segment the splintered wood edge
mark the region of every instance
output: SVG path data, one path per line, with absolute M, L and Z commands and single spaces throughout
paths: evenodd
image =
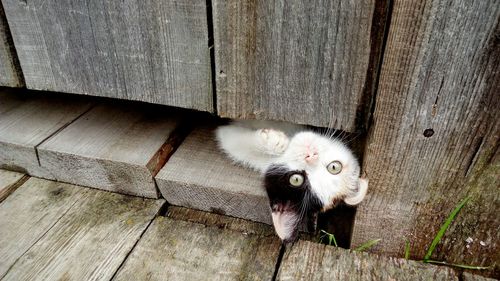
M 273 227 L 266 224 L 228 216 L 181 207 L 175 206 L 169 206 L 165 215 L 167 217 L 176 220 L 181 220 L 210 226 L 242 232 L 246 234 L 255 234 L 267 236 L 275 235 Z

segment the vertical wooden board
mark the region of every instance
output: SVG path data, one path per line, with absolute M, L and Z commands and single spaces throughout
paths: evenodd
M 76 97 L 63 97 L 56 95 L 45 93 L 30 93 L 0 89 L 0 168 L 21 172 L 40 177 L 49 178 L 53 178 L 51 174 L 40 166 L 37 158 L 36 147 L 46 139 L 77 118 L 92 106 L 93 102 L 88 100 L 86 101 Z
M 358 281 L 375 281 L 398 280 L 403 281 L 430 280 L 457 281 L 459 280 L 455 272 L 449 268 L 435 266 L 414 261 L 409 261 L 401 259 L 381 257 L 364 253 L 351 252 L 343 249 L 300 240 L 285 252 L 278 274 L 277 280 L 335 280 Z
M 218 112 L 221 116 L 235 118 L 255 118 L 274 119 L 354 131 L 356 127 L 356 114 L 362 100 L 367 76 L 371 47 L 370 34 L 375 4 L 375 0 L 349 1 L 266 1 L 262 0 L 240 1 L 215 0 L 213 8 Z
M 68 2 L 38 0 L 32 1 L 2 0 L 28 88 L 129 99 L 196 109 L 206 111 L 213 111 L 210 58 L 208 43 L 207 10 L 206 1 L 197 0 L 188 2 L 171 0 L 123 1 L 98 1 L 92 0 Z
M 15 53 L 15 50 L 10 33 L 1 2 L 0 4 L 0 86 L 19 87 L 25 86 L 24 85 L 21 71 L 17 57 Z
M 275 237 L 252 235 L 246 235 L 240 232 L 214 227 L 208 227 L 200 224 L 174 220 L 162 217 L 157 217 L 127 259 L 113 280 L 265 280 L 271 280 L 273 275 L 280 248 L 279 239 Z
M 108 103 L 99 105 L 93 108 L 70 125 L 37 147 L 41 166 L 49 171 L 57 180 L 65 182 L 128 194 L 151 198 L 158 198 L 153 176 L 161 168 L 173 149 L 172 133 L 176 128 L 181 117 L 179 112 L 172 109 L 166 112 L 164 108 L 157 106 L 119 102 L 112 104 Z
M 21 173 L 14 172 L 0 169 L 0 202 L 1 202 L 17 188 L 20 184 L 21 183 L 26 180 L 27 176 Z
M 110 280 L 113 275 L 126 257 L 165 201 L 140 198 L 73 186 L 69 187 L 60 188 L 62 193 L 69 189 L 79 190 L 82 196 L 54 225 L 50 230 L 16 261 L 2 280 Z M 52 205 L 47 205 L 45 209 L 51 209 Z
M 195 128 L 171 157 L 155 178 L 161 193 L 170 204 L 212 212 L 272 224 L 268 198 L 262 185 L 259 173 L 236 165 L 224 155 L 217 146 L 214 133 L 215 124 Z
M 83 198 L 84 190 L 72 187 L 66 184 L 53 182 L 35 178 L 31 178 L 20 187 L 0 204 L 0 257 L 0 278 L 4 276 L 12 265 L 56 223 L 75 203 Z
M 395 1 L 394 5 L 378 90 L 374 118 L 365 153 L 364 167 L 370 180 L 370 189 L 366 199 L 358 209 L 353 235 L 353 244 L 358 245 L 370 239 L 383 238 L 373 251 L 400 256 L 404 254 L 405 239 L 411 243 L 412 258 L 422 259 L 429 245 L 448 215 L 459 202 L 468 195 L 471 199 L 454 221 L 431 258 L 455 263 L 496 267 L 500 258 L 499 242 L 500 238 L 498 212 L 500 205 L 499 193 L 500 155 L 498 150 L 500 130 L 500 70 L 500 49 L 497 44 L 500 33 L 500 7 L 497 1 L 465 1 L 427 0 L 423 1 Z

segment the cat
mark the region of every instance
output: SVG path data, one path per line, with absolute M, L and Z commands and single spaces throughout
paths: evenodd
M 243 121 L 233 121 L 228 125 L 219 126 L 216 130 L 216 136 L 220 149 L 231 159 L 237 163 L 260 172 L 263 176 L 263 183 L 269 198 L 273 223 L 276 233 L 284 243 L 290 243 L 297 239 L 300 226 L 307 217 L 314 217 L 317 213 L 333 208 L 338 202 L 343 201 L 349 205 L 358 205 L 364 198 L 368 188 L 368 179 L 360 178 L 360 167 L 358 161 L 351 151 L 345 144 L 329 135 L 312 131 L 305 126 L 275 121 L 241 120 Z

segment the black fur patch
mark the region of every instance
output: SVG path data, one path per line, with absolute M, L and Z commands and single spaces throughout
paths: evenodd
M 273 164 L 266 171 L 264 178 L 264 184 L 269 200 L 271 208 L 273 212 L 281 212 L 285 211 L 295 213 L 299 219 L 295 229 L 296 234 L 294 240 L 298 234 L 299 229 L 305 222 L 307 226 L 315 222 L 309 222 L 310 219 L 316 217 L 316 215 L 322 208 L 322 204 L 318 197 L 313 194 L 311 190 L 311 186 L 305 171 L 291 170 L 285 165 Z M 304 181 L 301 186 L 294 186 L 290 184 L 290 177 L 295 174 L 303 175 Z

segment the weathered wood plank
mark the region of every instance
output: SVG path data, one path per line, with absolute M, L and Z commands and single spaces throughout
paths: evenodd
M 462 280 L 465 281 L 492 281 L 497 280 L 499 279 L 494 279 L 485 277 L 478 275 L 473 274 L 465 272 L 464 271 Z
M 1 202 L 6 198 L 21 184 L 27 179 L 27 176 L 21 173 L 14 172 L 0 169 L 0 202 Z
M 77 190 L 81 196 L 52 228 L 23 255 L 15 263 L 2 280 L 110 280 L 113 275 L 119 267 L 163 204 L 165 200 L 151 200 L 90 189 L 44 181 L 48 184 L 60 186 L 55 193 L 65 193 L 71 190 Z M 45 209 L 52 209 L 52 205 L 46 205 Z M 15 237 L 10 243 L 15 242 Z
M 375 5 L 375 0 L 351 1 L 278 1 L 254 0 L 250 1 L 237 1 L 215 0 L 213 8 L 218 112 L 222 117 L 241 118 L 255 118 L 274 119 L 354 131 L 356 127 L 356 112 L 362 106 L 363 90 L 371 82 L 366 80 L 371 50 L 370 33 Z
M 221 229 L 228 229 L 238 231 L 247 234 L 254 234 L 268 236 L 275 234 L 273 227 L 267 224 L 260 223 L 233 217 L 191 209 L 182 207 L 170 206 L 165 216 L 176 220 L 180 220 L 197 223 L 210 226 L 216 226 Z
M 0 204 L 0 257 L 0 278 L 6 274 L 10 267 L 56 223 L 76 202 L 82 199 L 84 194 L 83 189 L 74 188 L 66 184 L 53 182 L 34 178 L 30 178 L 13 193 Z
M 266 280 L 271 280 L 275 269 L 275 265 L 280 251 L 280 240 L 276 237 L 247 234 L 227 229 L 222 229 L 216 226 L 205 226 L 201 224 L 182 221 L 161 217 L 157 217 L 127 259 L 114 280 Z M 243 225 L 239 221 L 236 225 Z
M 51 174 L 46 170 L 40 167 L 37 156 L 36 147 L 46 139 L 71 122 L 86 111 L 92 106 L 92 102 L 87 99 L 86 101 L 76 97 L 66 97 L 45 93 L 29 93 L 17 91 L 15 92 L 5 89 L 0 89 L 0 168 L 21 172 L 40 177 L 49 178 L 53 178 Z
M 471 200 L 459 214 L 436 250 L 433 259 L 462 264 L 493 266 L 500 261 L 500 221 L 497 214 L 500 207 L 499 187 L 500 161 L 499 143 L 500 129 L 500 70 L 500 49 L 497 44 L 500 33 L 500 7 L 496 0 L 474 1 L 427 0 L 423 1 L 395 1 L 375 107 L 373 126 L 369 134 L 364 167 L 370 179 L 370 190 L 365 201 L 358 209 L 353 236 L 353 244 L 359 244 L 371 239 L 380 238 L 384 239 L 373 249 L 377 252 L 402 256 L 406 240 L 410 241 L 413 259 L 421 259 L 445 219 L 462 198 L 471 195 Z
M 28 88 L 129 99 L 196 109 L 206 111 L 213 111 L 210 59 L 208 44 L 207 12 L 206 1 L 151 0 L 138 2 L 132 1 L 88 1 L 64 2 L 37 0 L 31 1 L 3 0 L 4 7 Z
M 114 102 L 114 104 L 101 104 L 93 108 L 70 125 L 37 147 L 41 166 L 49 171 L 57 180 L 70 183 L 127 194 L 151 198 L 158 198 L 158 196 L 153 177 L 166 160 L 173 149 L 174 144 L 171 136 L 178 124 L 181 114 L 172 109 L 168 114 L 161 108 L 151 105 L 141 105 L 126 103 Z
M 196 127 L 184 141 L 157 175 L 155 179 L 163 196 L 170 204 L 212 212 L 271 224 L 272 223 L 267 195 L 262 186 L 259 173 L 235 165 L 217 148 L 214 132 L 214 126 Z
M 455 272 L 449 268 L 435 266 L 414 261 L 410 261 L 397 258 L 382 257 L 365 253 L 352 252 L 339 248 L 300 240 L 286 251 L 282 260 L 278 274 L 277 280 L 336 280 L 375 281 L 398 280 L 402 281 L 406 280 L 410 281 L 423 280 L 459 280 Z
M 17 58 L 5 15 L 3 9 L 2 3 L 0 1 L 0 86 L 19 87 L 24 86 L 24 84 L 20 67 L 19 62 Z

